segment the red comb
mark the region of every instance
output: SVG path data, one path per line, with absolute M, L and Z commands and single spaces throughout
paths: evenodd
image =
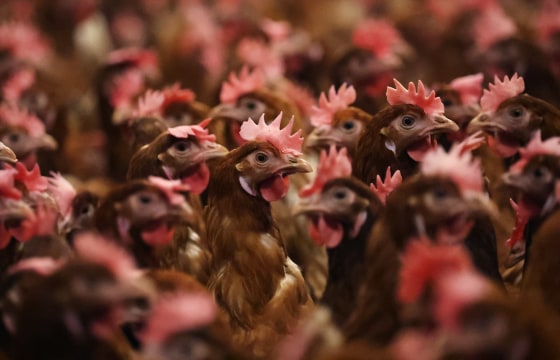
M 474 36 L 474 40 L 479 50 L 484 51 L 499 41 L 513 37 L 517 31 L 515 23 L 509 18 L 498 4 L 494 3 L 490 6 L 487 6 L 479 15 L 475 21 L 473 26 Z
M 148 345 L 160 345 L 172 336 L 182 332 L 196 329 L 210 324 L 215 320 L 218 310 L 211 296 L 200 291 L 199 293 L 191 293 L 177 294 L 162 298 L 155 306 L 147 322 L 147 326 L 140 336 L 144 343 Z
M 349 86 L 345 83 L 340 86 L 337 93 L 334 86 L 331 86 L 328 93 L 328 97 L 322 92 L 319 99 L 319 106 L 313 106 L 311 109 L 311 113 L 310 120 L 313 126 L 328 125 L 332 123 L 334 114 L 339 111 L 345 109 L 356 100 L 356 92 L 353 86 Z
M 6 169 L 0 169 L 0 197 L 4 198 L 8 198 L 18 200 L 22 198 L 22 192 L 15 187 L 15 176 L 17 172 L 14 168 L 10 167 L 6 167 Z
M 8 22 L 0 25 L 0 49 L 8 51 L 14 57 L 37 64 L 44 61 L 49 51 L 49 47 L 47 43 L 36 29 L 32 25 L 18 22 Z
M 392 176 L 390 165 L 386 171 L 385 178 L 383 181 L 380 176 L 381 175 L 377 175 L 376 180 L 376 184 L 371 183 L 370 188 L 376 195 L 380 200 L 385 205 L 387 196 L 399 186 L 402 182 L 402 176 L 400 170 L 397 170 Z
M 266 79 L 279 79 L 285 72 L 285 67 L 281 52 L 274 48 L 269 44 L 260 39 L 244 38 L 239 43 L 237 47 L 237 56 L 245 63 L 255 68 L 260 70 Z
M 12 104 L 5 103 L 0 106 L 0 123 L 3 123 L 9 126 L 18 127 L 26 130 L 29 135 L 33 137 L 37 137 L 45 134 L 45 125 L 35 116 L 29 113 L 25 110 L 19 109 L 16 105 Z
M 220 95 L 220 101 L 223 103 L 235 103 L 240 96 L 254 91 L 263 88 L 265 84 L 265 80 L 261 71 L 257 69 L 252 72 L 249 72 L 249 68 L 245 65 L 242 69 L 238 77 L 232 72 L 229 76 L 229 80 L 223 83 Z
M 28 171 L 24 164 L 19 161 L 16 165 L 16 169 L 15 180 L 20 182 L 24 184 L 26 188 L 29 192 L 43 192 L 47 190 L 48 186 L 48 181 L 46 177 L 42 176 L 40 172 L 39 165 L 37 164 L 34 165 L 31 171 Z
M 462 143 L 454 144 L 448 153 L 441 147 L 428 151 L 420 165 L 422 174 L 429 176 L 440 175 L 447 176 L 451 178 L 463 192 L 483 192 L 484 186 L 480 159 L 473 157 L 471 151 L 465 151 L 465 147 L 469 149 L 475 148 L 483 142 L 484 138 L 481 133 L 477 132 L 463 141 Z M 476 147 L 471 144 L 473 141 L 477 143 Z
M 137 117 L 152 116 L 159 116 L 161 113 L 161 109 L 164 102 L 164 95 L 160 91 L 154 90 L 148 90 L 138 101 L 137 109 L 134 111 L 133 116 Z
M 58 205 L 59 210 L 63 217 L 69 216 L 72 210 L 72 203 L 76 195 L 76 191 L 74 187 L 59 173 L 51 172 L 51 177 L 47 179 L 48 181 L 48 189 L 50 193 L 53 197 Z
M 192 90 L 188 89 L 182 89 L 178 83 L 164 89 L 163 90 L 164 102 L 163 106 L 164 108 L 170 104 L 178 102 L 183 103 L 190 103 L 195 100 L 195 94 Z
M 169 180 L 159 177 L 154 176 L 150 176 L 148 179 L 149 183 L 157 188 L 162 191 L 168 200 L 172 205 L 180 205 L 186 201 L 183 195 L 180 194 L 181 191 L 189 191 L 190 189 L 187 184 L 183 184 L 180 180 Z
M 428 239 L 415 239 L 410 242 L 405 251 L 401 259 L 402 267 L 400 273 L 400 279 L 397 294 L 399 301 L 406 303 L 410 303 L 416 301 L 421 295 L 429 284 L 448 273 L 468 270 L 472 270 L 473 266 L 470 257 L 464 248 L 459 246 L 434 245 Z
M 521 172 L 525 166 L 530 160 L 532 158 L 539 155 L 545 155 L 560 156 L 560 137 L 552 137 L 542 142 L 541 130 L 537 130 L 527 145 L 519 150 L 521 156 L 519 160 L 510 167 L 511 171 L 517 172 Z
M 110 270 L 116 277 L 123 279 L 131 278 L 137 275 L 137 270 L 133 258 L 121 247 L 98 234 L 90 233 L 79 233 L 74 241 L 74 247 L 78 256 L 89 262 L 95 263 L 103 266 Z
M 291 134 L 294 122 L 294 116 L 284 128 L 281 128 L 282 112 L 269 124 L 265 124 L 264 113 L 256 124 L 253 119 L 249 119 L 242 124 L 239 134 L 241 138 L 247 141 L 267 141 L 274 145 L 280 152 L 291 154 L 295 156 L 301 155 L 301 150 L 304 138 L 301 135 L 302 131 L 300 129 L 293 134 Z
M 467 105 L 478 104 L 482 93 L 482 89 L 483 73 L 477 73 L 477 74 L 460 77 L 455 79 L 450 83 L 450 87 L 459 92 L 461 99 L 462 104 Z
M 489 90 L 484 89 L 480 102 L 482 111 L 490 113 L 496 111 L 502 102 L 512 97 L 522 94 L 525 88 L 524 79 L 516 73 L 509 79 L 506 75 L 501 83 L 496 75 L 494 79 L 494 83 L 489 84 Z
M 14 103 L 18 102 L 23 92 L 27 90 L 32 87 L 35 82 L 35 71 L 29 67 L 25 67 L 17 70 L 4 82 L 2 89 L 3 98 Z
M 388 103 L 391 105 L 404 104 L 412 104 L 422 108 L 427 115 L 444 114 L 444 106 L 440 98 L 435 96 L 435 91 L 432 90 L 427 96 L 426 94 L 426 90 L 422 81 L 418 81 L 418 92 L 413 82 L 409 82 L 407 90 L 398 80 L 394 79 L 395 88 L 387 87 L 386 95 Z
M 404 41 L 394 26 L 389 22 L 385 20 L 380 20 L 368 19 L 359 23 L 352 36 L 352 40 L 355 46 L 368 50 L 374 53 L 376 57 L 381 58 L 389 57 L 394 55 L 395 45 L 404 44 Z
M 299 193 L 300 197 L 307 197 L 322 190 L 323 186 L 329 181 L 336 178 L 349 177 L 352 172 L 351 162 L 347 154 L 347 148 L 342 148 L 338 153 L 335 146 L 330 146 L 328 153 L 324 150 L 321 151 L 319 164 L 318 164 L 316 176 L 313 182 L 304 187 Z
M 216 140 L 215 135 L 208 133 L 207 127 L 211 120 L 212 119 L 208 118 L 196 125 L 184 126 L 179 126 L 168 129 L 169 134 L 177 138 L 187 138 L 190 136 L 195 136 L 200 142 L 204 141 L 215 142 Z
M 109 95 L 112 106 L 118 109 L 129 109 L 132 105 L 133 99 L 144 90 L 145 84 L 143 73 L 138 69 L 133 68 L 116 75 L 112 80 L 112 82 Z

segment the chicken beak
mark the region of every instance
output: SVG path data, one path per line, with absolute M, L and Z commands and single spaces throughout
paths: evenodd
M 426 129 L 429 133 L 433 134 L 438 133 L 452 132 L 456 132 L 460 130 L 459 126 L 455 122 L 448 118 L 443 115 L 434 115 L 429 117 L 431 122 L 430 126 Z
M 40 136 L 35 138 L 31 138 L 30 140 L 31 144 L 29 146 L 33 149 L 41 149 L 54 151 L 58 148 L 58 144 L 57 142 L 51 135 L 47 134 L 44 134 Z
M 515 173 L 509 172 L 502 175 L 501 180 L 502 184 L 508 187 L 524 192 L 528 193 L 533 186 L 531 181 L 525 176 L 521 173 Z
M 334 134 L 330 126 L 319 126 L 314 129 L 306 138 L 305 146 L 309 149 L 314 149 L 327 148 L 333 145 L 337 145 L 340 143 L 341 139 Z
M 224 118 L 242 122 L 247 120 L 247 112 L 231 104 L 223 104 L 217 106 L 213 108 L 209 116 L 213 119 L 218 118 Z
M 480 108 L 476 105 L 453 105 L 445 108 L 446 116 L 447 116 L 457 123 L 461 128 L 465 128 L 472 120 L 474 118 L 479 114 Z
M 299 157 L 287 154 L 283 155 L 283 161 L 276 166 L 272 169 L 272 173 L 283 173 L 286 175 L 297 173 L 307 173 L 313 171 L 311 164 L 305 160 Z
M 11 164 L 15 164 L 18 161 L 16 156 L 12 149 L 11 149 L 0 142 L 0 162 L 6 162 Z
M 293 216 L 318 213 L 325 213 L 328 209 L 322 204 L 320 194 L 315 194 L 311 196 L 306 198 L 302 198 L 292 207 L 291 212 Z
M 31 207 L 23 201 L 5 198 L 0 201 L 0 217 L 3 221 L 18 220 L 22 220 L 35 215 Z
M 467 133 L 471 134 L 481 130 L 487 130 L 491 124 L 490 119 L 491 119 L 489 114 L 484 112 L 480 113 L 473 118 L 470 122 L 467 128 Z
M 201 150 L 195 158 L 195 162 L 201 162 L 216 158 L 225 156 L 229 152 L 227 148 L 219 144 L 214 142 L 210 141 L 203 143 Z

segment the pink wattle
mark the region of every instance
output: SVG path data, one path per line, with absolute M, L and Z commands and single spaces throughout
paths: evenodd
M 498 155 L 504 158 L 506 158 L 510 157 L 514 155 L 518 152 L 518 147 L 514 146 L 511 146 L 507 145 L 492 137 L 488 137 L 487 141 L 490 148 L 495 151 Z
M 203 162 L 197 166 L 196 171 L 190 175 L 186 176 L 181 179 L 181 182 L 189 186 L 190 191 L 198 195 L 200 195 L 206 188 L 209 182 L 210 172 L 208 166 Z
M 427 152 L 434 146 L 431 143 L 429 138 L 426 138 L 425 141 L 420 142 L 418 145 L 413 146 L 407 150 L 409 157 L 418 162 L 422 161 Z
M 322 246 L 324 245 L 329 248 L 333 248 L 339 245 L 342 240 L 343 236 L 343 231 L 342 226 L 338 223 L 333 227 L 329 226 L 321 215 L 316 226 L 312 221 L 309 226 L 309 231 L 311 238 L 315 241 L 317 245 Z
M 174 233 L 174 228 L 168 228 L 165 223 L 161 224 L 152 230 L 146 230 L 141 233 L 141 237 L 145 243 L 151 246 L 157 246 L 168 245 L 172 241 Z
M 280 175 L 276 175 L 269 179 L 264 181 L 260 186 L 260 194 L 266 201 L 270 202 L 279 200 L 285 197 L 289 189 L 290 182 L 289 177 L 281 177 Z

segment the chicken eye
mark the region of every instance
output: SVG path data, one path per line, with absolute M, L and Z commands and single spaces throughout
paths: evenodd
M 187 151 L 190 145 L 189 143 L 182 141 L 174 144 L 174 149 L 180 152 L 184 152 Z
M 139 202 L 142 204 L 150 204 L 152 200 L 150 196 L 146 195 L 140 195 L 139 198 Z
M 402 127 L 406 128 L 410 128 L 414 126 L 415 122 L 416 121 L 414 117 L 410 116 L 405 116 L 401 119 L 401 123 Z
M 448 193 L 445 189 L 437 188 L 433 191 L 433 193 L 434 197 L 438 199 L 442 199 L 446 197 L 447 197 Z
M 20 137 L 20 135 L 16 133 L 13 133 L 8 136 L 8 140 L 12 143 L 17 143 L 19 141 Z
M 267 162 L 269 158 L 268 155 L 262 152 L 260 152 L 256 154 L 255 158 L 257 162 L 262 164 Z
M 524 108 L 517 107 L 510 110 L 509 111 L 509 115 L 514 118 L 518 118 L 522 116 L 524 112 L 523 109 Z
M 82 208 L 80 212 L 83 215 L 87 215 L 90 211 L 90 206 L 86 206 Z
M 533 176 L 538 179 L 542 178 L 545 174 L 545 170 L 543 168 L 539 167 L 536 167 L 533 172 Z
M 338 200 L 342 200 L 346 198 L 347 195 L 345 191 L 341 190 L 334 192 L 334 197 Z
M 352 120 L 347 120 L 349 121 L 345 121 L 342 125 L 342 128 L 347 131 L 353 130 L 355 127 L 355 122 Z

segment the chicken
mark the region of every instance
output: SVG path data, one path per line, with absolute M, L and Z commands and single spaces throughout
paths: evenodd
M 106 62 L 97 75 L 96 88 L 100 126 L 107 137 L 106 152 L 111 177 L 118 180 L 124 179 L 131 150 L 124 146 L 126 143 L 124 135 L 119 127 L 126 128 L 126 121 L 131 116 L 135 105 L 136 97 L 143 93 L 151 80 L 157 77 L 158 68 L 156 55 L 152 51 L 130 48 L 125 48 L 113 52 L 108 55 Z
M 355 87 L 358 95 L 356 102 L 357 107 L 371 113 L 377 112 L 385 105 L 382 96 L 384 90 L 389 85 L 396 72 L 402 65 L 403 57 L 409 53 L 410 49 L 397 30 L 390 21 L 379 19 L 367 19 L 358 24 L 352 35 L 352 47 L 345 52 L 335 63 L 331 71 L 332 82 L 337 87 L 345 83 Z
M 131 151 L 134 155 L 142 146 L 149 144 L 157 138 L 161 134 L 167 130 L 167 125 L 161 118 L 153 116 L 142 116 L 134 119 L 130 122 L 127 136 Z
M 530 267 L 531 251 L 534 235 L 539 229 L 541 225 L 557 208 L 555 191 L 556 181 L 560 172 L 560 137 L 552 137 L 543 141 L 538 130 L 526 147 L 520 150 L 521 156 L 520 160 L 511 167 L 509 172 L 502 176 L 502 183 L 509 188 L 513 197 L 511 202 L 516 214 L 515 226 L 508 242 L 509 247 L 519 246 L 525 251 L 518 255 L 525 260 L 525 270 Z M 540 262 L 544 268 L 548 262 L 539 258 L 534 264 L 539 274 Z
M 350 340 L 361 339 L 384 345 L 390 341 L 402 324 L 395 298 L 396 279 L 401 264 L 399 258 L 411 238 L 426 235 L 438 243 L 459 246 L 464 242 L 477 266 L 484 271 L 486 276 L 500 282 L 493 228 L 487 217 L 495 211 L 488 202 L 483 193 L 483 181 L 479 164 L 472 157 L 465 146 L 473 143 L 469 141 L 455 146 L 448 154 L 442 149 L 429 152 L 422 163 L 422 172 L 410 178 L 397 187 L 387 198 L 385 211 L 375 224 L 369 238 L 366 255 L 366 268 L 362 287 L 358 293 L 357 306 L 345 325 L 345 332 Z
M 188 240 L 175 238 L 174 233 L 178 224 L 185 222 L 193 223 L 193 211 L 179 192 L 186 190 L 179 181 L 171 181 L 151 176 L 148 180 L 139 180 L 131 181 L 111 191 L 101 202 L 95 213 L 94 221 L 96 230 L 112 238 L 131 252 L 140 267 L 148 267 L 170 269 L 188 269 L 188 259 L 185 255 L 184 243 Z
M 305 214 L 310 220 L 310 232 L 313 239 L 319 246 L 326 245 L 329 262 L 328 276 L 326 288 L 320 302 L 331 309 L 334 323 L 341 326 L 355 307 L 355 301 L 366 265 L 364 257 L 365 250 L 370 231 L 382 208 L 381 202 L 369 188 L 356 179 L 351 177 L 351 166 L 350 161 L 347 157 L 345 147 L 337 153 L 333 145 L 328 154 L 323 150 L 314 183 L 304 188 L 300 194 L 302 199 L 294 208 L 295 214 Z
M 490 86 L 490 90 L 485 90 L 481 99 L 481 112 L 470 123 L 467 130 L 471 133 L 481 129 L 491 136 L 489 143 L 492 149 L 496 151 L 502 157 L 507 159 L 516 154 L 519 148 L 526 145 L 534 132 L 540 129 L 543 139 L 560 135 L 560 122 L 556 121 L 560 115 L 560 111 L 551 104 L 530 95 L 523 94 L 525 87 L 524 79 L 516 74 L 510 78 L 506 76 L 502 82 L 496 77 Z
M 242 359 L 230 350 L 230 346 L 224 336 L 218 316 L 218 310 L 210 294 L 204 292 L 192 293 L 183 293 L 179 292 L 159 300 L 152 309 L 146 325 L 140 336 L 143 342 L 143 355 L 147 358 L 176 360 L 183 359 Z
M 76 246 L 80 259 L 67 262 L 22 292 L 20 301 L 8 316 L 15 330 L 12 334 L 10 358 L 19 359 L 75 358 L 94 359 L 127 359 L 132 355 L 131 350 L 120 333 L 119 326 L 124 319 L 127 302 L 142 297 L 149 299 L 152 295 L 150 285 L 135 278 L 135 269 L 132 259 L 121 249 L 112 244 L 106 245 L 107 241 L 98 239 L 90 235 L 76 240 Z
M 150 176 L 157 176 L 180 180 L 185 190 L 189 192 L 186 196 L 189 205 L 193 210 L 193 222 L 180 223 L 176 230 L 175 236 L 180 243 L 184 244 L 189 262 L 189 273 L 194 274 L 203 282 L 207 281 L 205 268 L 209 256 L 206 244 L 206 232 L 202 212 L 202 207 L 198 195 L 205 191 L 211 174 L 205 161 L 223 156 L 227 153 L 226 149 L 215 142 L 215 137 L 205 129 L 209 120 L 198 125 L 171 127 L 151 143 L 138 150 L 131 160 L 127 177 L 131 179 L 141 179 Z
M 327 149 L 332 145 L 339 147 L 344 147 L 348 149 L 349 156 L 352 157 L 359 138 L 367 123 L 371 122 L 372 116 L 357 107 L 349 106 L 356 100 L 356 92 L 353 86 L 348 86 L 344 83 L 336 92 L 334 86 L 329 90 L 328 97 L 323 93 L 320 98 L 318 107 L 312 107 L 310 120 L 314 127 L 315 127 L 307 137 L 305 145 L 307 149 L 318 150 Z
M 264 74 L 258 69 L 250 72 L 247 66 L 240 71 L 238 76 L 233 73 L 230 74 L 228 81 L 223 83 L 220 95 L 221 104 L 212 110 L 210 116 L 213 120 L 209 126 L 210 132 L 217 136 L 217 141 L 231 150 L 246 142 L 238 136 L 241 123 L 249 118 L 258 119 L 263 113 L 267 119 L 275 118 L 282 112 L 282 124 L 286 125 L 292 115 L 294 116 L 294 122 L 296 130 L 302 128 L 302 119 L 297 107 L 291 101 L 277 93 L 271 91 L 266 88 Z
M 515 356 L 526 359 L 549 358 L 558 356 L 558 348 L 555 331 L 558 327 L 552 320 L 542 317 L 541 308 L 530 310 L 522 309 L 528 303 L 516 303 L 506 297 L 504 293 L 475 270 L 465 251 L 461 248 L 438 245 L 431 245 L 427 238 L 411 241 L 402 257 L 403 266 L 400 273 L 398 297 L 403 306 L 402 311 L 407 319 L 410 328 L 420 336 L 424 346 L 414 350 L 408 349 L 409 356 L 398 357 L 402 359 L 415 359 L 421 354 L 432 354 L 428 358 L 504 358 Z
M 58 146 L 56 140 L 45 132 L 45 126 L 38 118 L 19 108 L 15 105 L 5 103 L 0 105 L 0 140 L 14 152 L 18 159 L 30 170 L 37 162 L 37 152 L 41 150 L 55 150 Z
M 436 92 L 436 96 L 440 97 L 445 107 L 445 116 L 457 123 L 460 129 L 458 132 L 446 134 L 439 141 L 443 140 L 442 145 L 448 150 L 454 141 L 461 141 L 467 136 L 466 129 L 469 123 L 480 111 L 479 102 L 482 90 L 483 73 L 478 73 L 471 75 L 464 76 L 455 79 L 448 84 L 437 86 Z
M 208 242 L 212 257 L 211 273 L 208 285 L 216 300 L 227 316 L 233 343 L 255 357 L 265 358 L 282 336 L 290 332 L 300 317 L 304 315 L 311 304 L 307 288 L 298 268 L 286 254 L 280 230 L 271 215 L 270 202 L 280 199 L 286 195 L 289 185 L 289 175 L 300 172 L 308 172 L 312 169 L 300 156 L 302 141 L 299 131 L 292 135 L 293 119 L 286 127 L 281 128 L 282 115 L 280 114 L 267 126 L 263 115 L 256 124 L 250 119 L 242 125 L 240 135 L 247 143 L 232 151 L 213 166 L 208 191 L 208 204 L 205 210 Z
M 395 80 L 396 88 L 387 87 L 387 99 L 390 105 L 374 115 L 372 120 L 368 122 L 359 139 L 353 160 L 353 175 L 367 184 L 375 182 L 377 175 L 382 175 L 389 166 L 395 171 L 399 169 L 404 179 L 416 171 L 418 162 L 432 146 L 432 136 L 440 133 L 457 131 L 459 127 L 452 121 L 444 116 L 444 106 L 440 99 L 435 97 L 434 91 L 427 95 L 424 86 L 420 80 L 417 91 L 412 81 L 407 89 Z

